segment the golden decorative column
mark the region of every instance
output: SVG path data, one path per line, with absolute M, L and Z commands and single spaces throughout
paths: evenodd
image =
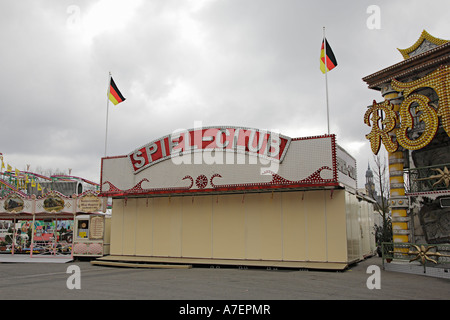
M 409 242 L 409 236 L 410 232 L 409 227 L 409 218 L 407 213 L 408 207 L 408 199 L 405 195 L 404 179 L 403 175 L 404 163 L 404 156 L 403 149 L 400 145 L 397 150 L 393 152 L 388 152 L 390 195 L 389 203 L 391 210 L 393 237 L 393 242 L 398 243 L 405 243 Z M 402 95 L 393 89 L 390 84 L 382 85 L 381 93 L 385 100 L 390 102 L 393 106 L 393 111 L 398 115 L 401 102 L 402 102 Z M 389 133 L 390 137 L 395 140 L 398 123 L 395 128 Z

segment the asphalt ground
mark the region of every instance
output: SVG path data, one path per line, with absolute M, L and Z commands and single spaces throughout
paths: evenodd
M 450 299 L 450 280 L 382 270 L 380 257 L 372 257 L 353 265 L 341 272 L 329 271 L 281 269 L 252 268 L 195 266 L 189 269 L 149 269 L 116 267 L 92 265 L 89 261 L 75 261 L 67 263 L 0 263 L 0 299 L 3 304 L 8 300 L 24 301 L 61 300 L 120 300 L 124 301 L 135 300 L 153 300 L 152 308 L 171 308 L 172 314 L 187 311 L 194 305 L 206 305 L 214 301 L 221 301 L 216 312 L 233 311 L 224 307 L 239 304 L 257 303 L 252 312 L 261 312 L 264 304 L 276 304 L 282 301 L 291 301 L 357 300 L 362 301 L 439 300 L 444 301 Z M 379 267 L 379 288 L 368 289 L 368 278 L 374 275 L 371 265 Z M 196 312 L 206 312 L 206 309 L 191 309 Z M 234 312 L 239 312 L 239 307 L 235 307 Z M 177 301 L 172 304 L 166 301 Z M 74 275 L 80 275 L 76 280 Z

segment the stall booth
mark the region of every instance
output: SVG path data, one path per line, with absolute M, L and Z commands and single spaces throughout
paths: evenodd
M 137 261 L 142 262 L 302 268 L 345 269 L 349 264 L 375 253 L 372 202 L 356 191 L 356 160 L 337 144 L 334 135 L 329 135 L 301 138 L 292 138 L 273 132 L 243 127 L 221 126 L 177 131 L 140 147 L 126 155 L 102 158 L 100 195 L 113 198 L 110 254 L 96 261 Z
M 74 222 L 80 214 L 91 216 L 92 215 L 104 219 L 106 207 L 106 199 L 98 196 L 97 192 L 89 191 L 69 197 L 55 191 L 51 191 L 41 197 L 34 195 L 29 196 L 23 192 L 13 191 L 0 198 L 0 220 L 8 220 L 12 222 L 12 240 L 7 251 L 11 256 L 27 254 L 30 258 L 48 256 L 46 257 L 73 259 L 75 238 L 73 233 L 74 229 Z M 23 234 L 27 234 L 24 242 L 22 238 Z M 0 258 L 8 258 L 3 254 Z M 104 238 L 108 233 L 103 233 Z M 102 246 L 105 238 L 102 239 Z
M 100 212 L 95 214 L 80 214 L 75 217 L 74 228 L 73 255 L 79 257 L 100 257 L 109 254 L 110 226 L 110 215 L 101 214 Z

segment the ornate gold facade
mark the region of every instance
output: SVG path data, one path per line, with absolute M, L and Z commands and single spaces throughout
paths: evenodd
M 378 104 L 374 101 L 372 106 L 365 112 L 364 121 L 368 126 L 372 126 L 371 132 L 365 136 L 370 142 L 373 153 L 377 154 L 380 147 L 380 142 L 382 142 L 388 152 L 394 152 L 398 149 L 399 145 L 408 150 L 417 150 L 423 148 L 431 142 L 435 135 L 440 122 L 445 131 L 450 137 L 450 107 L 449 103 L 450 99 L 450 67 L 445 64 L 426 76 L 417 80 L 409 82 L 401 82 L 393 79 L 390 84 L 395 91 L 402 94 L 403 101 L 400 105 L 398 113 L 394 112 L 394 106 L 388 99 Z M 437 105 L 431 102 L 430 98 L 426 95 L 415 93 L 425 88 L 432 88 L 436 93 L 440 103 Z M 420 136 L 414 139 L 409 136 L 409 132 L 415 128 L 419 123 L 424 123 L 424 129 Z M 398 126 L 395 136 L 389 134 Z M 417 116 L 414 118 L 412 108 Z
M 412 201 L 419 201 L 414 196 L 432 195 L 430 199 L 435 200 L 437 196 L 450 195 L 448 176 L 445 171 L 450 151 L 450 42 L 432 36 L 424 30 L 418 40 L 409 48 L 399 50 L 405 60 L 392 66 L 386 68 L 364 78 L 370 89 L 379 90 L 385 100 L 381 102 L 374 101 L 364 114 L 364 123 L 372 129 L 366 136 L 369 141 L 373 153 L 378 154 L 382 143 L 389 155 L 390 189 L 390 200 L 394 237 L 394 242 L 412 242 L 413 230 L 411 215 Z M 425 188 L 425 180 L 434 179 L 432 184 Z M 425 169 L 436 174 L 424 177 Z M 419 187 L 412 192 L 410 187 L 411 183 Z M 427 150 L 428 158 L 424 159 L 425 153 L 421 150 Z M 440 157 L 436 150 L 440 150 L 440 154 L 448 154 Z M 442 209 L 443 214 L 447 214 L 446 209 Z M 439 191 L 435 190 L 439 184 Z

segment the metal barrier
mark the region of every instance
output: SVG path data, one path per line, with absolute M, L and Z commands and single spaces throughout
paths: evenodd
M 433 191 L 447 190 L 449 186 L 445 184 L 446 172 L 446 168 L 450 166 L 450 164 L 444 164 L 440 165 L 430 166 L 424 167 L 404 169 L 406 175 L 405 184 L 405 188 L 408 193 L 424 192 Z
M 408 262 L 418 261 L 423 267 L 425 272 L 427 266 L 441 266 L 448 269 L 450 265 L 450 244 L 427 244 L 403 243 L 383 242 L 381 246 L 382 254 L 382 265 L 385 270 L 385 263 L 389 263 L 393 261 L 403 262 L 410 261 Z

